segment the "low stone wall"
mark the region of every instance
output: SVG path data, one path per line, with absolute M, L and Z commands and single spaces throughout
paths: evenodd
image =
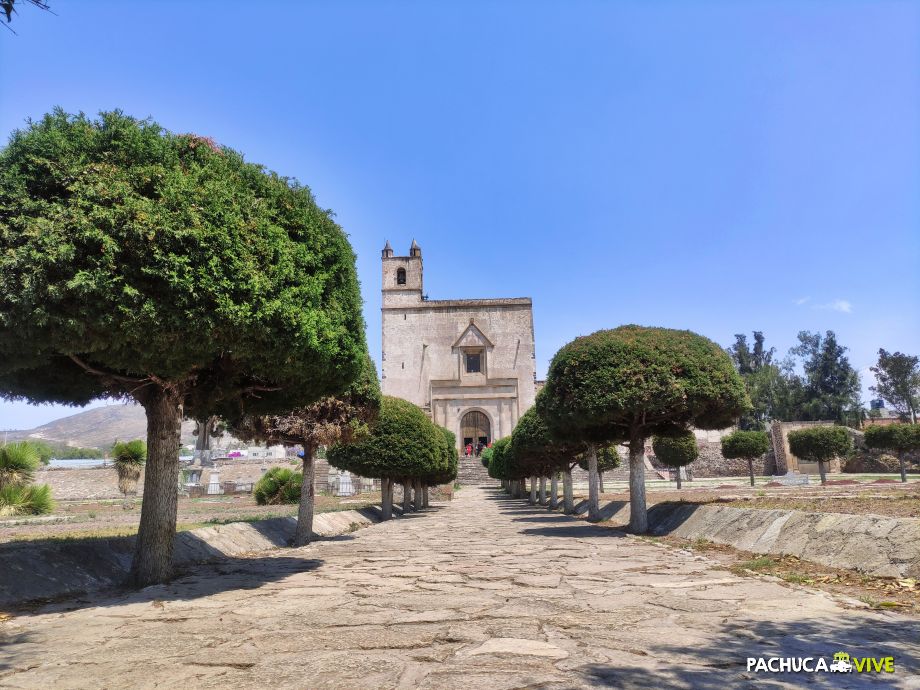
M 737 508 L 721 505 L 705 505 L 678 503 L 663 503 L 650 507 L 648 514 L 650 532 L 655 535 L 672 535 L 691 540 L 704 539 L 754 553 L 793 556 L 835 568 L 852 570 L 879 577 L 920 577 L 920 519 L 832 513 L 816 513 L 793 510 Z M 627 525 L 629 520 L 629 503 L 612 501 L 601 509 L 602 518 L 618 525 Z M 586 501 L 575 507 L 578 514 L 587 513 Z
M 129 570 L 134 546 L 134 537 L 124 537 L 73 541 L 13 542 L 0 546 L 0 607 L 11 607 L 32 601 L 69 596 L 119 585 L 126 577 Z M 296 518 L 289 517 L 208 527 L 177 533 L 174 544 L 174 564 L 178 567 L 273 549 L 288 545 L 296 526 Z M 319 537 L 329 537 L 347 533 L 380 521 L 380 509 L 371 507 L 366 509 L 319 513 L 314 516 L 314 534 Z

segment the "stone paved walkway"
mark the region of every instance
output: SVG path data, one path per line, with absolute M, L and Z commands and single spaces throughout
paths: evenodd
M 166 586 L 64 604 L 0 623 L 0 686 L 37 688 L 464 688 L 620 688 L 839 687 L 920 686 L 920 621 L 895 614 L 848 609 L 824 595 L 716 570 L 700 556 L 664 548 L 501 497 L 488 490 L 464 487 L 450 504 L 334 540 L 201 568 Z M 897 672 L 876 681 L 856 674 L 803 677 L 745 673 L 747 656 L 828 656 L 839 650 L 872 656 L 895 656 Z

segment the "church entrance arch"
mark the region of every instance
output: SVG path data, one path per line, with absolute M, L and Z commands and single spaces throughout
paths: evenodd
M 473 446 L 474 451 L 478 448 L 480 444 L 484 447 L 488 445 L 492 440 L 491 433 L 491 424 L 487 415 L 480 411 L 474 410 L 466 413 L 461 419 L 461 432 L 462 446 L 464 449 L 468 445 Z

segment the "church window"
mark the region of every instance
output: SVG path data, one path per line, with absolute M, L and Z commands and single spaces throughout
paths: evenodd
M 481 351 L 468 351 L 465 353 L 466 371 L 468 373 L 481 373 Z
M 406 285 L 406 271 L 402 268 L 398 268 L 396 274 L 396 279 L 397 285 Z

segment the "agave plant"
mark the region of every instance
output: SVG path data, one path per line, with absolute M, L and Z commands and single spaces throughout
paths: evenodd
M 283 467 L 275 467 L 268 470 L 256 483 L 253 492 L 257 505 L 273 505 L 289 503 L 295 503 L 299 502 L 303 478 L 303 474 Z
M 41 461 L 38 449 L 32 444 L 25 442 L 16 442 L 0 447 L 0 488 L 11 486 L 23 486 L 31 482 L 35 471 L 39 466 Z
M 118 477 L 118 487 L 127 500 L 127 495 L 136 493 L 137 483 L 147 457 L 147 448 L 145 442 L 139 439 L 126 442 L 118 442 L 113 447 L 114 464 Z
M 37 515 L 51 512 L 54 506 L 49 485 L 30 485 L 8 484 L 0 487 L 0 517 L 27 515 Z

